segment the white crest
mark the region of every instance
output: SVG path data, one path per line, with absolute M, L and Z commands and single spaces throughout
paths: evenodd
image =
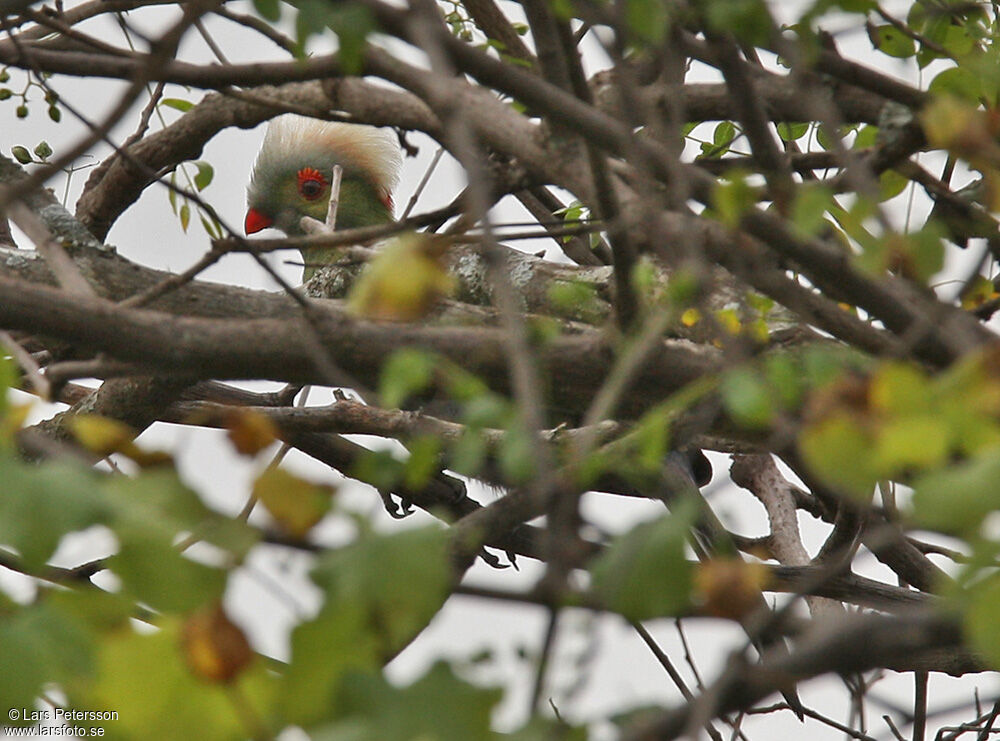
M 366 125 L 324 121 L 292 114 L 285 114 L 270 120 L 254 170 L 264 168 L 312 149 L 333 153 L 338 162 L 365 171 L 385 198 L 390 198 L 398 182 L 401 163 L 401 154 L 397 139 L 390 130 Z

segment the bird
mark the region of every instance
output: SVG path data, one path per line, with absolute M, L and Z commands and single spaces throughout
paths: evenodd
M 393 193 L 398 182 L 402 158 L 398 140 L 390 130 L 361 124 L 324 121 L 294 114 L 285 114 L 270 120 L 260 150 L 254 163 L 247 193 L 247 209 L 244 226 L 247 236 L 268 228 L 275 228 L 292 237 L 305 235 L 300 221 L 305 215 L 324 222 L 327 213 L 333 168 L 339 164 L 343 169 L 336 223 L 338 230 L 390 223 L 393 219 Z M 306 266 L 305 279 L 309 278 L 317 266 L 332 261 L 335 250 L 330 248 L 301 249 Z

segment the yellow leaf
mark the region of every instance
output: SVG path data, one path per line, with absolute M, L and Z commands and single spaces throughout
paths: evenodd
M 127 456 L 141 467 L 146 468 L 174 463 L 171 454 L 160 451 L 144 451 L 133 443 L 137 433 L 134 429 L 120 421 L 96 415 L 81 414 L 73 417 L 69 423 L 73 435 L 82 446 L 92 453 L 102 458 L 117 453 Z
M 228 416 L 225 422 L 229 438 L 236 450 L 242 455 L 253 456 L 273 443 L 278 438 L 278 430 L 272 421 L 267 417 L 257 412 L 246 410 L 239 410 Z
M 722 309 L 715 313 L 716 319 L 723 330 L 729 334 L 735 336 L 740 334 L 741 328 L 741 321 L 736 311 L 732 309 Z
M 120 421 L 96 415 L 80 414 L 71 418 L 69 422 L 70 428 L 77 441 L 90 452 L 102 457 L 121 451 L 130 446 L 137 434 L 135 430 Z
M 910 414 L 928 407 L 931 400 L 931 385 L 927 375 L 917 366 L 899 361 L 887 361 L 880 366 L 871 378 L 868 389 L 868 399 L 871 410 L 892 415 Z
M 813 473 L 841 491 L 863 502 L 870 500 L 879 474 L 872 461 L 874 442 L 865 422 L 845 410 L 835 411 L 825 418 L 804 427 L 798 441 L 798 446 L 804 460 Z
M 350 309 L 357 314 L 370 319 L 394 321 L 413 321 L 426 315 L 439 300 L 449 295 L 454 289 L 455 279 L 447 270 L 444 259 L 450 241 L 440 237 L 412 233 L 402 235 L 384 248 L 358 280 L 351 292 L 348 302 Z
M 216 683 L 229 683 L 252 662 L 253 652 L 242 630 L 229 619 L 221 605 L 215 604 L 188 617 L 183 626 L 181 636 L 183 653 L 189 668 L 199 678 Z
M 689 327 L 694 326 L 701 319 L 701 315 L 698 309 L 692 307 L 685 310 L 681 316 L 681 321 L 684 326 Z
M 748 562 L 735 558 L 715 558 L 697 565 L 694 577 L 695 592 L 707 613 L 714 616 L 737 620 L 756 609 L 759 604 L 762 589 L 767 586 L 769 575 L 767 568 L 762 563 Z
M 279 468 L 269 468 L 260 475 L 253 487 L 253 493 L 257 500 L 261 502 L 280 527 L 294 537 L 300 538 L 306 535 L 326 514 L 331 508 L 332 498 L 336 491 L 334 487 L 312 483 Z
M 953 149 L 959 154 L 968 149 L 974 140 L 985 139 L 990 140 L 985 128 L 986 119 L 975 107 L 952 96 L 942 96 L 934 100 L 920 115 L 921 123 L 929 143 L 934 147 Z
M 952 153 L 968 160 L 973 167 L 986 172 L 1000 164 L 1000 150 L 995 139 L 1000 121 L 995 111 L 985 112 L 952 96 L 940 96 L 928 105 L 920 115 L 921 123 L 929 143 L 934 147 L 946 149 Z
M 173 456 L 165 451 L 147 451 L 140 448 L 133 443 L 129 443 L 128 445 L 124 446 L 120 452 L 125 455 L 142 468 L 152 468 L 157 466 L 172 465 L 174 462 Z
M 961 297 L 961 302 L 962 308 L 968 311 L 974 310 L 986 303 L 1000 297 L 1000 293 L 996 291 L 992 282 L 981 275 L 975 277 Z
M 10 437 L 22 427 L 26 420 L 33 404 L 27 403 L 25 404 L 9 404 L 6 409 L 4 414 L 0 417 L 0 439 L 5 439 Z

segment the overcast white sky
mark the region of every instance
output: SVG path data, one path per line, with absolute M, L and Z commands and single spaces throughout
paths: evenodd
M 633 631 L 619 619 L 567 612 L 549 692 L 565 717 L 582 721 L 647 703 L 677 703 L 681 697 Z M 540 647 L 546 621 L 542 611 L 459 597 L 453 598 L 423 636 L 388 667 L 391 677 L 403 682 L 414 679 L 438 656 L 464 660 L 489 647 L 495 659 L 474 669 L 478 680 L 512 686 L 496 717 L 498 729 L 507 730 L 524 719 L 534 666 L 518 656 L 523 648 L 531 655 Z M 301 619 L 317 610 L 319 594 L 307 581 L 308 558 L 286 550 L 261 546 L 231 586 L 226 605 L 262 653 L 287 658 L 289 630 Z M 141 436 L 142 445 L 177 450 L 184 477 L 215 509 L 234 514 L 242 507 L 256 469 L 233 453 L 217 432 L 159 424 Z M 169 210 L 165 189 L 153 186 L 117 223 L 108 238 L 124 255 L 143 264 L 179 272 L 208 250 L 208 240 L 195 218 L 187 235 Z M 231 225 L 242 225 L 246 179 L 264 131 L 262 127 L 252 131 L 228 130 L 211 142 L 202 157 L 215 167 L 215 180 L 204 194 Z M 67 113 L 59 126 L 49 121 L 35 89 L 31 116 L 23 122 L 13 117 L 13 105 L 0 105 L 0 147 L 6 155 L 14 143 L 32 148 L 44 138 L 59 152 L 78 137 L 82 127 Z M 703 677 L 715 678 L 730 649 L 743 644 L 743 633 L 722 621 L 688 620 L 685 624 Z M 585 514 L 607 531 L 618 532 L 662 512 L 654 503 L 590 495 L 584 501 Z M 735 531 L 752 536 L 766 532 L 765 514 L 752 498 L 730 486 L 717 486 L 712 500 Z M 206 22 L 232 62 L 281 57 L 281 52 L 269 43 L 217 18 Z M 98 121 L 114 99 L 118 83 L 57 78 L 52 81 L 62 96 Z M 745 721 L 748 737 L 833 739 L 843 735 L 812 721 L 803 727 L 788 712 Z M 842 51 L 918 83 L 915 69 L 873 53 L 862 29 L 848 32 L 844 22 L 833 20 L 827 25 L 837 32 Z M 969 698 L 975 685 L 984 697 L 997 693 L 995 677 L 987 675 L 961 680 L 933 677 L 931 684 L 932 708 Z M 250 259 L 232 255 L 204 273 L 206 279 L 268 289 L 276 288 Z M 421 513 L 400 524 L 383 514 L 379 498 L 369 488 L 345 481 L 341 497 L 355 509 L 371 513 L 380 528 L 405 527 L 431 519 Z M 448 203 L 463 185 L 461 171 L 446 158 L 417 206 L 420 211 Z M 846 693 L 829 680 L 800 688 L 804 702 L 843 721 L 847 718 Z M 537 564 L 524 559 L 519 572 L 473 567 L 468 581 L 514 588 L 531 584 L 541 571 Z M 416 159 L 406 159 L 396 201 L 398 208 L 407 203 L 436 148 L 428 138 L 413 136 L 421 151 Z M 101 532 L 68 538 L 57 557 L 61 563 L 71 566 L 107 551 L 112 546 Z M 658 621 L 649 627 L 692 685 L 672 621 Z M 891 676 L 875 692 L 906 706 L 913 689 L 911 677 Z M 174 16 L 172 8 L 152 8 L 129 18 L 154 35 Z M 326 468 L 292 452 L 285 464 L 320 481 L 340 479 Z M 181 55 L 192 61 L 209 61 L 212 54 L 193 32 L 186 39 Z M 16 595 L 30 595 L 30 586 L 19 576 L 0 572 L 0 586 Z M 821 545 L 828 528 L 800 517 L 809 548 Z M 320 542 L 336 543 L 345 536 L 342 525 L 330 521 L 314 532 Z M 121 32 L 115 24 L 98 19 L 89 28 L 113 43 L 123 43 Z M 577 661 L 585 661 L 587 682 L 570 696 Z M 873 736 L 887 737 L 880 707 L 871 710 Z M 892 575 L 869 558 L 864 573 L 894 583 Z M 71 210 L 86 176 L 85 172 L 72 176 L 68 204 Z M 176 88 L 166 94 L 198 101 L 203 93 Z M 778 12 L 788 18 L 802 2 L 775 3 Z M 715 455 L 716 481 L 725 478 L 728 460 Z M 497 221 L 522 218 L 517 209 L 500 209 Z M 112 134 L 118 142 L 130 133 L 138 108 L 126 126 Z M 281 267 L 287 279 L 298 283 L 299 267 Z M 330 395 L 314 391 L 310 403 L 326 403 Z M 484 503 L 496 494 L 478 489 L 473 495 Z M 162 108 L 168 122 L 181 114 Z M 889 2 L 886 9 L 906 7 L 908 2 Z M 107 155 L 107 148 L 97 148 L 95 161 Z M 39 405 L 36 416 L 48 415 L 49 409 Z M 328 39 L 315 45 L 318 52 L 331 43 Z M 61 195 L 65 180 L 52 183 Z M 16 72 L 10 85 L 16 89 L 20 79 Z M 712 77 L 704 69 L 691 74 Z M 596 51 L 591 63 L 602 64 Z

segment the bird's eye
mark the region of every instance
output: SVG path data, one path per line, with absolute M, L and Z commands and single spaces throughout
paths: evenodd
M 298 188 L 301 195 L 308 200 L 317 200 L 322 194 L 326 185 L 326 180 L 320 172 L 313 168 L 305 168 L 297 173 L 298 184 Z
M 322 192 L 323 187 L 321 182 L 316 180 L 306 180 L 301 184 L 300 189 L 301 194 L 306 198 L 310 200 L 318 198 Z

